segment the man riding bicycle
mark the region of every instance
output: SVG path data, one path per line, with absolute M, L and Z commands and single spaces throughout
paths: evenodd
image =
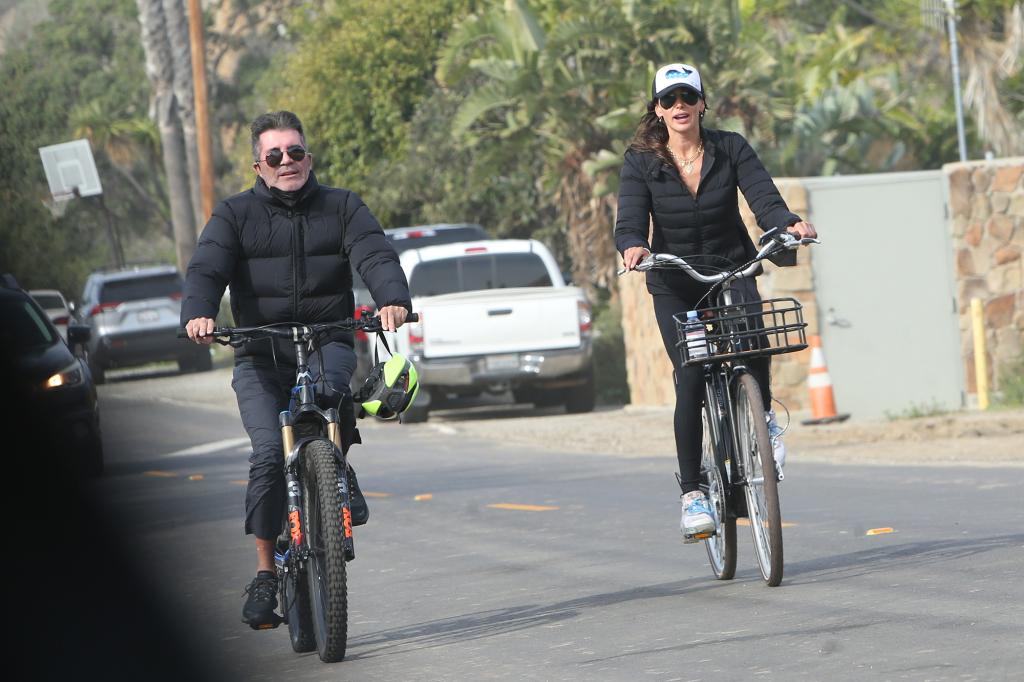
M 190 339 L 200 344 L 212 344 L 216 318 L 225 289 L 230 285 L 231 311 L 238 326 L 256 326 L 278 322 L 317 323 L 353 317 L 352 267 L 356 268 L 378 305 L 382 328 L 392 332 L 402 325 L 412 307 L 408 283 L 397 256 L 370 210 L 354 192 L 320 185 L 312 171 L 312 161 L 299 117 L 289 111 L 259 115 L 250 126 L 256 180 L 253 188 L 219 202 L 202 233 L 187 270 L 181 319 Z M 255 628 L 273 622 L 277 588 L 274 554 L 276 539 L 282 530 L 286 500 L 279 412 L 287 408 L 295 373 L 294 345 L 270 339 L 237 348 L 232 382 L 242 421 L 252 443 L 244 532 L 256 536 L 257 574 L 247 589 L 242 621 Z M 340 413 L 355 433 L 349 383 L 356 363 L 351 332 L 337 332 L 309 362 L 314 377 L 321 373 L 339 395 Z M 353 517 L 366 516 L 365 504 L 353 476 Z

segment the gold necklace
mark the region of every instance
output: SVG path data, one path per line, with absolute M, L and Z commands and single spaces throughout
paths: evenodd
M 667 150 L 675 162 L 681 169 L 683 173 L 688 175 L 693 172 L 695 162 L 703 153 L 703 147 L 702 142 L 692 158 L 682 160 L 681 161 L 671 148 L 670 146 L 666 145 Z

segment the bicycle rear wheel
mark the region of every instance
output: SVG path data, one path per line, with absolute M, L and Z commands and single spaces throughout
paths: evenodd
M 296 562 L 292 561 L 285 571 L 281 574 L 281 593 L 283 609 L 287 617 L 289 636 L 293 651 L 300 653 L 313 651 L 316 647 L 312 618 L 312 610 L 310 600 L 309 583 L 305 576 L 299 572 Z
M 715 457 L 715 434 L 710 427 L 707 408 L 703 415 L 703 432 L 701 469 L 707 488 L 706 493 L 714 515 L 716 524 L 716 533 L 704 541 L 714 575 L 720 580 L 729 580 L 734 577 L 737 557 L 736 544 L 736 519 L 728 513 L 728 479 L 723 460 Z
M 764 579 L 769 586 L 779 586 L 783 575 L 783 550 L 781 513 L 779 503 L 776 469 L 760 389 L 755 379 L 749 374 L 740 374 L 734 394 L 737 436 L 749 517 L 758 565 Z
M 306 567 L 314 637 L 319 657 L 326 662 L 341 661 L 345 656 L 347 640 L 347 570 L 343 543 L 344 537 L 343 515 L 339 486 L 339 468 L 332 443 L 324 440 L 313 440 L 303 449 L 303 502 L 309 558 Z

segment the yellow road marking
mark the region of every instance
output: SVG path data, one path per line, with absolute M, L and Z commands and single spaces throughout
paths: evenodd
M 378 492 L 370 492 L 364 491 L 363 493 L 364 497 L 375 498 L 384 498 L 392 496 L 390 493 Z
M 413 497 L 414 501 L 428 501 L 433 499 L 433 494 L 420 494 Z
M 490 508 L 507 510 L 530 511 L 544 511 L 559 510 L 558 506 L 529 505 L 525 504 L 498 503 L 487 505 Z
M 231 483 L 237 485 L 248 485 L 249 481 L 247 480 L 232 480 Z
M 193 481 L 197 481 L 204 480 L 204 475 L 202 474 L 193 474 L 188 477 L 188 480 Z
M 866 535 L 869 536 L 877 535 L 894 533 L 895 532 L 894 528 L 890 527 L 882 527 L 880 528 L 876 528 L 870 529 L 866 531 Z
M 173 477 L 177 476 L 177 474 L 170 472 L 154 470 L 143 472 L 143 475 L 147 476 L 156 477 Z
M 750 520 L 747 518 L 737 518 L 737 525 L 744 526 L 750 526 Z M 782 528 L 793 527 L 799 524 L 792 522 L 782 522 Z

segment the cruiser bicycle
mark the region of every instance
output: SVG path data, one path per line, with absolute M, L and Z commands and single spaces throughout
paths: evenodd
M 347 644 L 348 616 L 347 563 L 355 558 L 353 531 L 353 515 L 350 497 L 354 482 L 346 459 L 349 446 L 358 441 L 354 413 L 343 415 L 338 410 L 355 410 L 351 398 L 314 379 L 307 360 L 335 330 L 381 332 L 379 317 L 365 317 L 318 324 L 279 323 L 247 328 L 217 328 L 211 333 L 217 343 L 237 347 L 256 340 L 279 338 L 294 342 L 296 362 L 296 380 L 288 409 L 280 413 L 287 498 L 285 527 L 275 552 L 281 610 L 277 620 L 260 628 L 270 629 L 287 624 L 293 650 L 301 653 L 316 650 L 324 663 L 343 660 Z M 407 321 L 416 322 L 419 315 L 409 314 Z
M 713 573 L 720 581 L 734 578 L 737 557 L 736 534 L 737 519 L 745 518 L 749 520 L 758 567 L 767 586 L 779 586 L 783 576 L 783 540 L 778 488 L 781 473 L 776 469 L 760 387 L 745 363 L 746 358 L 799 351 L 807 347 L 801 304 L 794 298 L 776 298 L 745 302 L 740 291 L 732 286 L 735 281 L 756 274 L 762 261 L 809 243 L 820 243 L 818 239 L 797 237 L 776 227 L 762 235 L 758 255 L 739 267 L 725 270 L 700 265 L 703 271 L 720 270 L 705 275 L 681 257 L 653 252 L 636 265 L 636 270 L 681 269 L 697 281 L 714 285 L 697 306 L 698 317 L 703 326 L 703 339 L 687 341 L 687 321 L 685 313 L 674 316 L 679 337 L 677 345 L 684 365 L 702 365 L 704 370 L 703 431 L 701 472 L 704 480 L 701 486 L 710 503 L 716 531 L 704 540 Z M 700 307 L 708 299 L 713 305 Z

